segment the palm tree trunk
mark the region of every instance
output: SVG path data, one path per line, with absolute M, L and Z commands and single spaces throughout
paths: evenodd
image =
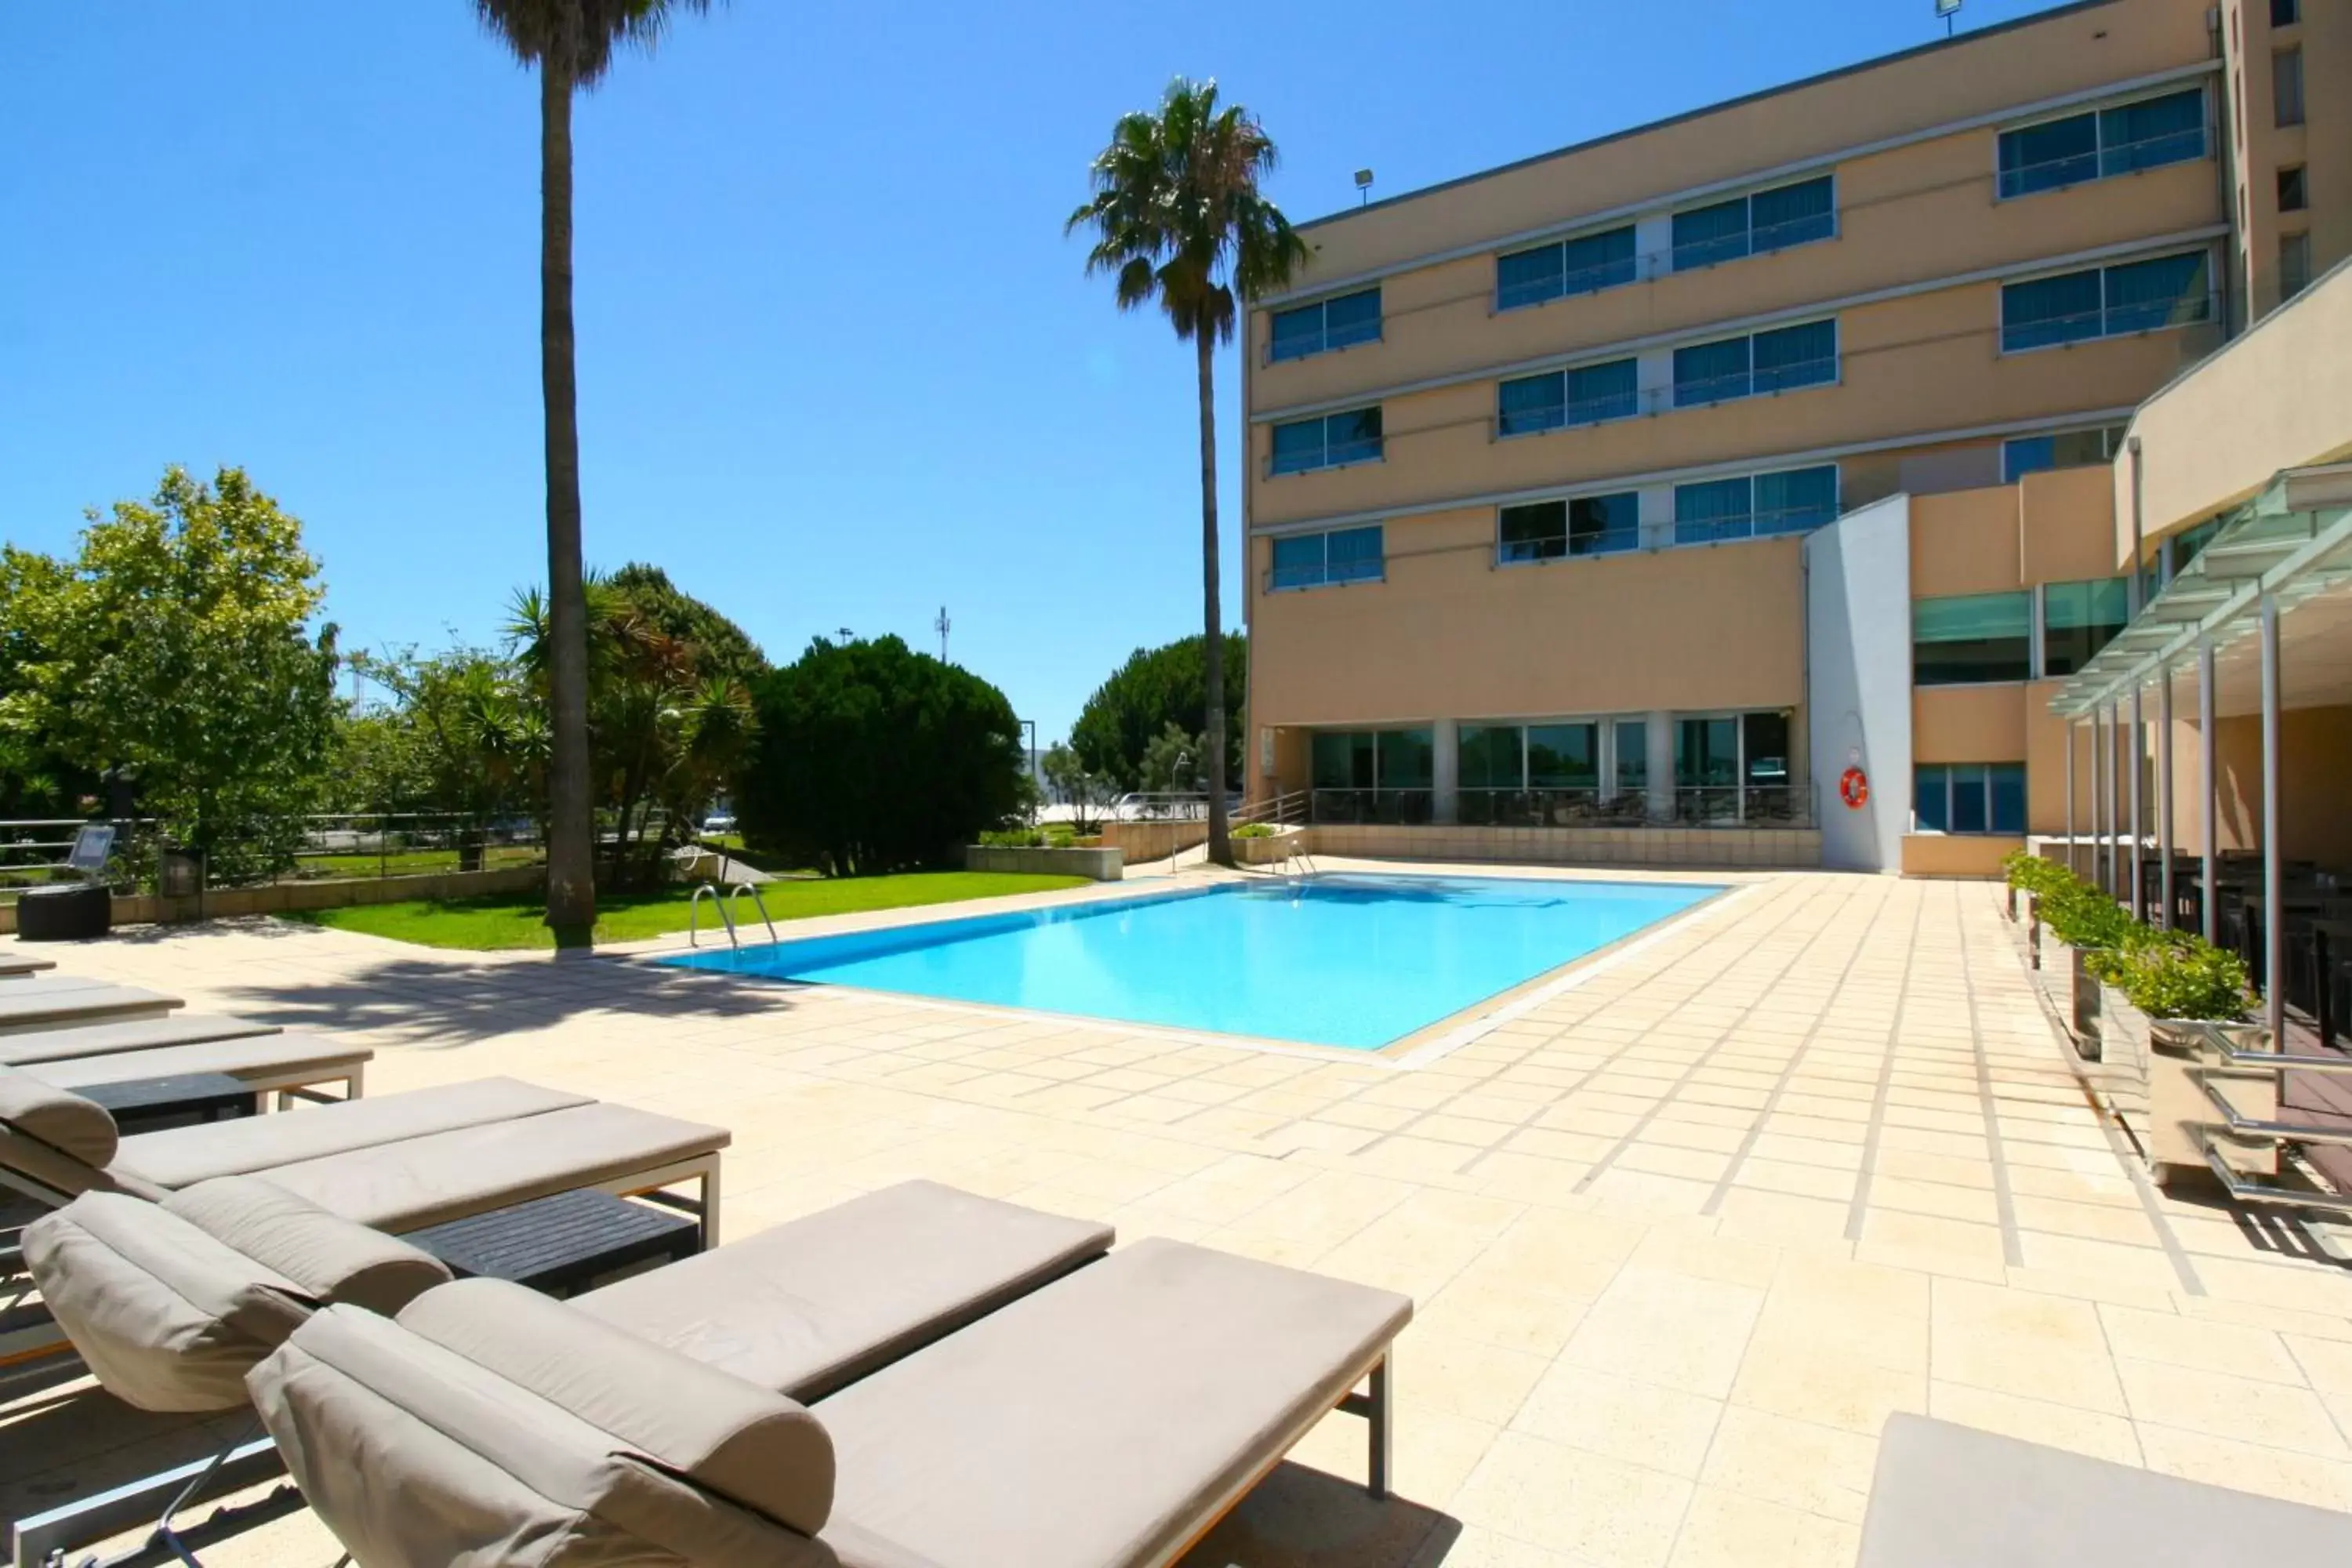
M 572 68 L 581 20 L 577 0 L 564 0 L 561 24 L 566 37 L 542 56 L 542 363 L 551 637 L 549 685 L 552 718 L 546 920 L 560 947 L 586 947 L 592 939 L 595 912 L 586 706 L 587 668 L 572 303 Z
M 1203 663 L 1206 709 L 1208 860 L 1229 868 L 1234 864 L 1226 816 L 1226 729 L 1220 595 L 1220 541 L 1217 506 L 1213 360 L 1213 334 L 1204 329 L 1196 333 L 1202 487 L 1204 626 Z

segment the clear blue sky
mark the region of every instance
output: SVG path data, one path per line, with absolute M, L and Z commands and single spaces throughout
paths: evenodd
M 1089 691 L 1131 648 L 1199 630 L 1198 493 L 1191 360 L 1157 316 L 1120 318 L 1060 227 L 1116 115 L 1150 102 L 1171 73 L 1212 76 L 1264 118 L 1286 155 L 1271 194 L 1298 220 L 1349 204 L 1351 171 L 1371 165 L 1383 196 L 1939 37 L 1928 0 L 1590 0 L 1482 13 L 1413 0 L 1214 12 L 1196 29 L 1138 5 L 868 5 L 739 0 L 677 26 L 656 58 L 627 58 L 577 112 L 577 300 L 587 557 L 598 565 L 645 558 L 737 619 L 780 660 L 837 626 L 933 646 L 930 617 L 950 607 L 952 658 L 997 682 L 1049 738 L 1065 731 Z M 150 492 L 164 464 L 244 466 L 304 522 L 348 647 L 490 638 L 511 588 L 544 575 L 537 332 L 537 89 L 457 0 L 363 5 L 302 0 L 82 0 L 0 7 L 0 535 L 45 551 L 68 549 L 84 507 Z M 1232 351 L 1219 364 L 1228 567 L 1238 559 Z M 1968 0 L 1962 21 L 1977 27 L 2047 7 L 2047 0 Z M 1239 570 L 1228 570 L 1227 624 L 1239 624 Z

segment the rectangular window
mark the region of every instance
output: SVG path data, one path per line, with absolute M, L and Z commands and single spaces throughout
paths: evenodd
M 2001 132 L 1998 139 L 1998 195 L 2007 199 L 2203 157 L 2206 152 L 2204 92 L 2199 87 Z
M 1924 832 L 2020 836 L 2026 831 L 2025 765 L 2019 763 L 1998 763 L 1923 764 L 1915 767 L 1915 826 Z
M 1600 782 L 1599 726 L 1591 722 L 1532 725 L 1527 731 L 1528 784 L 1530 789 L 1594 789 Z
M 1676 349 L 1674 353 L 1675 403 L 1677 407 L 1700 405 L 1835 381 L 1838 374 L 1836 325 L 1834 318 Z
M 2042 674 L 2049 678 L 2079 672 L 2100 648 L 2119 633 L 2129 621 L 2129 591 L 2126 580 L 2121 577 L 2079 582 L 2049 584 L 2043 587 Z
M 1615 722 L 1613 734 L 1614 758 L 1614 789 L 1621 794 L 1639 794 L 1646 791 L 1648 775 L 1646 721 L 1642 720 L 1622 720 Z
M 1517 726 L 1475 726 L 1464 723 L 1457 731 L 1458 784 L 1462 790 L 1517 790 L 1524 787 L 1523 731 Z
M 2305 124 L 2305 82 L 2302 51 L 2298 47 L 2273 52 L 2273 89 L 2275 125 L 2284 128 Z
M 1672 220 L 1673 270 L 1687 270 L 1835 237 L 1834 189 L 1832 176 L 1822 175 L 1675 214 Z
M 2275 27 L 2294 25 L 2300 20 L 2300 0 L 2270 0 L 2270 14 L 2272 26 Z
M 1633 226 L 1628 226 L 1497 256 L 1496 310 L 1507 310 L 1542 303 L 1563 296 L 1588 293 L 1634 281 L 1637 271 Z
M 2293 298 L 2309 284 L 2311 271 L 2309 234 L 2305 232 L 2280 236 L 2278 270 L 2280 299 L 2282 303 Z
M 1913 603 L 1915 685 L 1930 685 L 2022 681 L 2032 678 L 2032 594 L 2021 592 L 1916 599 Z
M 2307 205 L 2307 189 L 2305 166 L 2298 165 L 2279 169 L 2276 178 L 2277 210 L 2282 213 L 2305 211 Z
M 1383 528 L 1378 525 L 1275 538 L 1269 589 L 1278 591 L 1383 580 L 1384 576 Z
M 2011 439 L 2003 442 L 2003 483 L 2013 483 L 2030 473 L 2110 462 L 2121 449 L 2125 426 L 2119 426 Z
M 1316 789 L 1370 789 L 1375 787 L 1375 737 L 1370 732 L 1316 731 L 1312 739 L 1312 781 Z
M 1499 511 L 1498 563 L 1514 564 L 1635 549 L 1639 543 L 1638 497 L 1633 491 L 1506 507 Z
M 1835 520 L 1838 512 L 1838 469 L 1832 465 L 1675 486 L 1675 543 L 1699 543 L 1808 531 Z
M 1273 426 L 1270 472 L 1279 475 L 1381 459 L 1383 447 L 1381 408 L 1377 406 Z
M 1380 340 L 1381 333 L 1381 290 L 1377 287 L 1272 313 L 1270 358 L 1277 363 Z
M 1630 358 L 1498 383 L 1497 429 L 1500 436 L 1513 436 L 1633 416 L 1638 410 L 1637 360 Z
M 2001 345 L 2004 353 L 2156 330 L 2210 319 L 2211 309 L 2207 253 L 2202 250 L 2003 285 Z

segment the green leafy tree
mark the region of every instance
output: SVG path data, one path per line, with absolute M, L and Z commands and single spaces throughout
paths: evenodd
M 1057 743 L 1047 750 L 1040 763 L 1047 784 L 1060 799 L 1076 808 L 1076 826 L 1082 831 L 1090 831 L 1096 821 L 1094 814 L 1117 795 L 1119 787 L 1116 780 L 1089 769 L 1079 752 L 1067 743 Z
M 548 668 L 551 731 L 547 921 L 560 946 L 585 946 L 591 942 L 595 917 L 588 714 L 587 620 L 583 560 L 572 280 L 572 98 L 602 79 L 623 45 L 651 48 L 674 14 L 708 9 L 709 0 L 475 0 L 478 18 L 523 64 L 538 66 L 541 82 L 541 334 L 550 594 Z
M 543 706 L 516 661 L 488 650 L 460 646 L 426 658 L 412 651 L 364 661 L 364 672 L 394 694 L 395 704 L 352 720 L 352 739 L 373 747 L 384 769 L 380 795 L 356 808 L 375 811 L 423 811 L 457 816 L 477 836 L 498 818 L 541 810 L 551 740 Z M 370 783 L 365 750 L 352 759 L 357 783 Z M 387 731 L 371 742 L 362 724 Z
M 72 561 L 55 561 L 9 547 L 0 578 L 0 625 L 7 628 L 9 689 L 0 705 L 0 727 L 16 754 L 50 756 L 87 777 L 111 773 L 131 780 L 137 809 L 174 843 L 204 852 L 217 880 L 255 878 L 289 866 L 303 832 L 299 816 L 317 805 L 337 725 L 335 628 L 310 629 L 325 594 L 316 563 L 301 546 L 300 525 L 236 468 L 222 468 L 209 487 L 173 467 L 150 502 L 117 502 L 109 517 L 92 512 Z
M 966 670 L 909 649 L 898 637 L 838 645 L 818 638 L 799 660 L 769 675 L 756 687 L 758 733 L 753 759 L 741 782 L 737 805 L 748 843 L 842 875 L 886 872 L 914 866 L 951 864 L 979 833 L 1008 825 L 1018 816 L 1024 752 L 1020 728 L 1010 703 L 997 688 Z
M 1154 648 L 1139 648 L 1088 699 L 1072 729 L 1070 741 L 1089 770 L 1117 780 L 1124 789 L 1142 788 L 1146 750 L 1171 723 L 1189 735 L 1206 735 L 1208 707 L 1203 638 L 1196 636 Z M 1226 635 L 1221 666 L 1224 700 L 1223 706 L 1229 755 L 1240 755 L 1242 718 L 1246 690 L 1246 640 L 1237 633 Z
M 691 646 L 698 673 L 749 681 L 767 673 L 771 667 L 761 648 L 737 624 L 705 602 L 677 589 L 660 567 L 633 562 L 604 580 L 616 593 L 627 600 L 642 621 L 675 641 Z
M 1202 761 L 1206 748 L 1204 737 L 1187 733 L 1171 721 L 1147 748 L 1141 771 L 1141 789 L 1155 794 L 1181 794 L 1202 789 Z
M 1258 185 L 1278 161 L 1275 145 L 1256 119 L 1238 105 L 1221 106 L 1215 83 L 1196 84 L 1180 78 L 1167 88 L 1160 110 L 1125 114 L 1089 169 L 1095 196 L 1068 218 L 1065 232 L 1092 234 L 1087 270 L 1114 276 L 1117 304 L 1123 310 L 1156 305 L 1195 350 L 1202 494 L 1204 649 L 1207 714 L 1196 728 L 1208 735 L 1208 856 L 1218 864 L 1234 865 L 1225 811 L 1228 737 L 1223 670 L 1213 361 L 1215 345 L 1233 340 L 1238 311 L 1235 290 L 1247 297 L 1281 287 L 1307 258 L 1307 247 Z

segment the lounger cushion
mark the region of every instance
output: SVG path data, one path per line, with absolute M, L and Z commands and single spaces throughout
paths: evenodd
M 510 1284 L 472 1279 L 426 1294 L 395 1322 L 338 1307 L 317 1315 L 248 1377 L 254 1401 L 308 1501 L 358 1559 L 378 1568 L 454 1565 L 660 1563 L 831 1568 L 835 1559 L 768 1510 L 821 1521 L 831 1457 L 821 1426 L 800 1405 L 646 1344 Z
M 329 1211 L 378 1228 L 403 1232 L 583 1186 L 604 1186 L 672 1164 L 717 1153 L 730 1142 L 727 1131 L 623 1106 L 599 1102 L 274 1167 L 267 1178 Z M 299 1121 L 341 1114 L 342 1106 L 297 1110 L 267 1120 Z M 352 1109 L 383 1103 L 400 1096 L 361 1101 Z
M 1044 1213 L 923 1181 L 892 1186 L 575 1298 L 572 1308 L 762 1387 L 813 1401 L 1107 1252 L 1114 1237 L 1110 1226 Z
M 554 1110 L 594 1103 L 585 1097 L 504 1078 L 491 1078 L 299 1110 L 294 1113 L 221 1121 L 134 1135 L 123 1141 L 114 1163 L 161 1187 L 176 1189 L 215 1177 L 270 1170 L 317 1158 L 485 1123 L 530 1118 Z
M 133 1405 L 160 1412 L 232 1409 L 245 1403 L 244 1374 L 260 1357 L 285 1340 L 313 1308 L 299 1286 L 149 1202 L 114 1194 L 90 1193 L 26 1226 L 22 1237 L 26 1260 L 47 1305 L 105 1388 Z
M 948 1568 L 1122 1568 L 1160 1560 L 1206 1524 L 1360 1379 L 1411 1318 L 1412 1302 L 1401 1295 L 1170 1241 L 1150 1238 L 1117 1252 L 880 1371 L 814 1405 L 833 1438 L 839 1473 L 828 1540 L 847 1530 L 884 1540 Z
M 0 1063 L 18 1065 L 211 1041 L 278 1034 L 278 1026 L 225 1016 L 180 1015 L 59 1027 L 0 1036 Z
M 182 1005 L 180 998 L 135 988 L 100 983 L 64 981 L 37 978 L 14 984 L 0 991 L 0 1031 L 14 1032 L 54 1027 L 76 1022 L 156 1016 Z
M 2216 1563 L 2321 1563 L 2352 1562 L 2352 1516 L 2151 1472 L 1913 1415 L 1897 1414 L 1883 1431 L 1857 1568 L 2205 1568 Z
M 200 1184 L 168 1196 L 161 1206 L 239 1254 L 295 1282 L 315 1301 L 348 1303 L 386 1315 L 397 1312 L 427 1289 L 451 1280 L 449 1268 L 434 1256 L 393 1237 L 328 1212 L 262 1178 L 231 1176 Z
M 91 1167 L 106 1166 L 116 1157 L 119 1137 L 113 1118 L 101 1105 L 13 1068 L 0 1066 L 0 1123 Z
M 279 1082 L 316 1082 L 344 1076 L 373 1058 L 370 1047 L 315 1034 L 278 1033 L 193 1044 L 164 1046 L 26 1064 L 22 1070 L 47 1082 L 72 1089 L 153 1078 L 216 1073 L 246 1079 L 266 1079 Z

